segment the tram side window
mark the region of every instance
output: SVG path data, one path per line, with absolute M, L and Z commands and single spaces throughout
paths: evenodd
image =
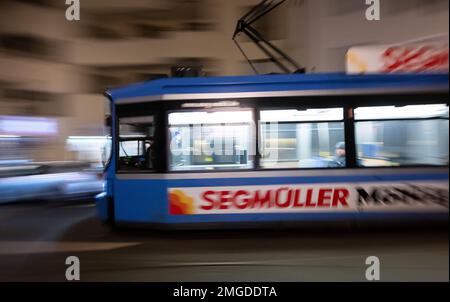
M 355 128 L 358 165 L 366 167 L 395 166 L 430 165 L 448 165 L 449 155 L 449 107 L 445 104 L 434 104 L 430 105 L 411 105 L 399 107 L 390 106 L 374 107 L 361 107 L 355 108 Z
M 175 112 L 169 114 L 170 151 L 170 171 L 213 170 L 240 169 L 248 169 L 253 167 L 254 150 L 253 115 L 251 110 L 227 111 L 206 111 L 184 112 Z
M 260 164 L 262 168 L 340 168 L 346 166 L 345 157 L 345 144 L 343 114 L 343 108 L 324 108 L 322 109 L 309 109 L 299 110 L 295 109 L 283 110 L 261 110 L 260 115 L 261 119 L 260 130 L 260 151 L 261 157 Z
M 154 150 L 155 146 L 154 135 L 154 120 L 153 116 L 141 116 L 139 117 L 127 117 L 119 118 L 119 157 L 118 166 L 119 170 L 124 171 L 154 170 L 154 167 L 156 159 Z

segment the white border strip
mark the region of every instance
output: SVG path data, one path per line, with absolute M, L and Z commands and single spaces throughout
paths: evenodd
M 169 173 L 165 174 L 159 173 L 149 174 L 151 173 L 116 174 L 117 179 L 131 180 L 132 179 L 158 179 L 165 180 L 198 179 L 205 179 L 240 178 L 254 178 L 277 177 L 288 177 L 341 176 L 379 175 L 428 174 L 449 172 L 447 167 L 440 167 L 438 168 L 406 168 L 402 169 L 397 168 L 375 169 L 337 169 L 295 170 L 283 171 L 279 170 L 275 171 L 271 170 L 223 172 L 202 173 L 204 172 L 194 173 Z

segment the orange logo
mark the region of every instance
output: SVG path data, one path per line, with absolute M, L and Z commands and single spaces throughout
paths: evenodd
M 172 215 L 180 215 L 193 214 L 195 213 L 194 206 L 194 201 L 192 197 L 190 197 L 180 190 L 171 190 L 169 193 L 169 213 Z

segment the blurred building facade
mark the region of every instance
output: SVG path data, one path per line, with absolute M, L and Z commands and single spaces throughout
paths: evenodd
M 175 65 L 201 66 L 205 75 L 224 75 L 249 74 L 253 72 L 231 40 L 237 19 L 260 0 L 81 0 L 81 20 L 69 22 L 65 18 L 65 1 L 51 0 L 3 0 L 0 4 L 0 160 L 22 159 L 45 160 L 100 160 L 99 148 L 103 131 L 103 117 L 107 106 L 101 93 L 106 88 L 151 79 L 170 72 L 170 68 Z M 432 38 L 448 39 L 448 0 L 381 0 L 381 21 L 366 21 L 365 16 L 365 0 L 290 0 L 256 25 L 268 38 L 292 56 L 310 72 L 343 71 L 345 66 L 345 51 L 354 45 L 384 44 Z M 242 37 L 242 46 L 262 73 L 279 72 L 252 43 Z
M 423 41 L 431 41 L 448 42 L 449 1 L 445 0 L 380 0 L 380 21 L 368 21 L 365 17 L 365 11 L 368 6 L 361 0 L 291 0 L 292 9 L 290 9 L 288 19 L 290 23 L 289 45 L 292 49 L 291 54 L 300 62 L 306 65 L 308 70 L 313 70 L 317 72 L 340 71 L 345 71 L 345 53 L 351 46 L 398 44 Z

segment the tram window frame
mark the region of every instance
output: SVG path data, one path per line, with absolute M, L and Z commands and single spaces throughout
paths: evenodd
M 164 110 L 162 109 L 164 105 L 164 101 L 154 101 L 150 102 L 144 102 L 124 104 L 114 104 L 114 141 L 115 173 L 118 174 L 146 174 L 165 173 L 165 135 Z M 120 145 L 119 143 L 120 139 L 120 119 L 125 118 L 144 117 L 147 116 L 153 116 L 154 120 L 154 125 L 153 138 L 156 144 L 154 151 L 157 159 L 152 169 L 145 169 L 127 170 L 121 169 L 119 164 L 120 158 L 119 159 Z
M 353 115 L 354 119 L 353 121 L 355 141 L 354 145 L 356 158 L 357 168 L 366 169 L 373 168 L 377 169 L 384 168 L 405 168 L 428 167 L 449 167 L 447 158 L 447 164 L 438 164 L 416 163 L 407 164 L 389 165 L 364 165 L 360 163 L 361 157 L 358 155 L 359 151 L 357 135 L 357 126 L 359 123 L 376 122 L 396 122 L 394 121 L 403 122 L 425 121 L 436 120 L 445 120 L 449 121 L 449 117 L 437 116 L 428 116 L 424 117 L 414 116 L 398 117 L 374 118 L 376 117 L 368 118 L 358 118 L 355 111 L 359 108 L 364 107 L 364 108 L 377 107 L 401 107 L 423 105 L 446 105 L 448 109 L 449 105 L 445 99 L 443 102 L 436 102 L 432 103 L 428 102 L 420 103 L 406 103 L 402 102 L 401 105 L 385 104 L 381 105 L 375 105 L 373 104 L 353 107 Z
M 105 145 L 103 146 L 102 155 L 102 168 L 104 173 L 109 170 L 112 161 L 115 156 L 114 137 L 114 119 L 113 117 L 114 103 L 112 99 L 108 94 L 103 95 L 104 103 L 105 114 L 103 124 L 103 135 L 106 141 Z
M 315 119 L 299 121 L 286 121 L 278 122 L 278 124 L 312 124 L 337 123 L 341 123 L 342 127 L 343 142 L 345 143 L 345 153 L 347 154 L 349 148 L 346 135 L 346 120 L 345 111 L 347 110 L 347 106 L 342 106 L 342 104 L 338 104 L 328 103 L 327 106 L 310 106 L 307 104 L 300 106 L 291 106 L 287 107 L 283 106 L 274 106 L 258 108 L 258 116 L 259 118 L 257 130 L 258 152 L 258 170 L 265 171 L 288 170 L 324 170 L 337 169 L 341 170 L 351 168 L 350 164 L 347 160 L 347 155 L 343 155 L 346 159 L 345 165 L 340 167 L 338 166 L 334 167 L 328 166 L 319 167 L 321 166 L 302 167 L 298 166 L 294 167 L 279 167 L 276 162 L 273 167 L 263 166 L 262 161 L 263 150 L 262 146 L 263 140 L 261 139 L 263 135 L 262 129 L 264 124 L 269 124 L 271 121 L 262 121 L 261 114 L 264 111 L 275 111 L 292 110 L 305 111 L 311 109 L 311 110 L 330 109 L 342 109 L 342 115 L 341 119 Z
M 134 119 L 152 118 L 151 126 L 147 126 L 153 128 L 153 135 L 144 137 L 140 143 L 140 137 L 135 139 L 139 150 L 140 147 L 138 145 L 141 144 L 143 152 L 142 156 L 147 156 L 145 147 L 148 140 L 153 140 L 155 145 L 155 137 L 157 129 L 156 123 L 155 119 L 156 119 L 154 112 L 146 112 L 146 113 L 126 115 L 122 116 L 117 116 L 116 123 L 117 134 L 116 137 L 116 169 L 117 173 L 156 173 L 156 165 L 152 161 L 152 167 L 144 167 L 132 169 L 124 169 L 123 165 L 121 165 L 121 152 L 123 149 L 123 145 L 120 143 L 131 141 L 135 141 L 128 138 L 121 138 L 121 132 L 120 128 L 121 124 L 121 120 L 126 119 Z M 153 155 L 158 154 L 153 148 Z M 139 157 L 138 153 L 135 157 Z M 128 157 L 133 157 L 132 155 Z
M 244 172 L 253 171 L 257 168 L 256 163 L 258 155 L 256 151 L 257 145 L 257 141 L 255 115 L 255 109 L 250 106 L 244 106 L 242 107 L 224 107 L 212 109 L 205 107 L 201 107 L 193 109 L 183 109 L 167 110 L 165 113 L 166 124 L 167 130 L 165 131 L 166 135 L 166 149 L 165 149 L 167 161 L 166 166 L 167 173 L 210 173 L 233 172 Z M 240 112 L 249 111 L 251 116 L 250 123 L 250 132 L 248 144 L 249 144 L 249 149 L 253 148 L 255 154 L 246 156 L 252 161 L 249 167 L 241 168 L 200 169 L 187 169 L 185 170 L 181 169 L 173 170 L 171 165 L 172 161 L 171 146 L 171 126 L 169 119 L 170 114 L 175 113 L 204 112 L 231 112 L 233 111 Z M 217 125 L 221 125 L 224 123 L 217 123 Z M 238 124 L 246 124 L 242 122 Z M 207 124 L 199 124 L 202 125 L 209 125 Z

